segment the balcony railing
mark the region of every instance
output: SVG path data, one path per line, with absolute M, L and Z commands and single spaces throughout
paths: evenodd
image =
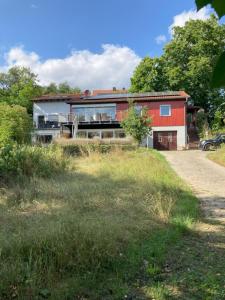
M 105 113 L 99 113 L 95 115 L 77 115 L 73 113 L 66 114 L 50 115 L 45 116 L 44 121 L 42 119 L 41 123 L 39 119 L 39 121 L 36 127 L 36 128 L 41 129 L 58 129 L 62 126 L 60 125 L 75 124 L 112 124 L 121 122 L 126 115 L 128 113 L 125 111 L 117 111 L 116 114 L 111 116 Z

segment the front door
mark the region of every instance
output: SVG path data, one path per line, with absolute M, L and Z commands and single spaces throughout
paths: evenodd
M 177 131 L 154 131 L 153 134 L 153 145 L 154 149 L 161 150 L 177 150 Z

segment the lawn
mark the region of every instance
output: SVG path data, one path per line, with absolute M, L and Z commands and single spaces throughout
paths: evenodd
M 161 155 L 155 151 L 144 150 L 126 152 L 118 151 L 108 154 L 91 154 L 89 157 L 72 158 L 70 171 L 45 179 L 34 178 L 25 180 L 16 181 L 9 187 L 1 185 L 0 198 L 0 299 L 151 299 L 151 297 L 158 299 L 155 295 L 158 290 L 158 275 L 164 268 L 167 253 L 181 238 L 189 232 L 198 216 L 198 204 L 196 199 L 188 188 L 175 174 Z M 146 291 L 146 282 L 149 283 Z
M 208 158 L 219 164 L 223 166 L 225 166 L 225 146 L 223 146 L 217 150 L 213 152 L 208 154 Z

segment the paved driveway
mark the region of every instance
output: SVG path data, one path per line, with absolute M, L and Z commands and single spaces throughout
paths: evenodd
M 220 220 L 225 221 L 225 167 L 220 166 L 210 160 L 205 156 L 209 153 L 196 150 L 190 150 L 188 151 L 163 151 L 161 152 L 166 158 L 178 175 L 186 181 L 190 185 L 197 196 L 200 200 L 203 211 L 206 217 Z

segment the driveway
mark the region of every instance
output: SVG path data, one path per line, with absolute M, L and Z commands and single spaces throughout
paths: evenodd
M 225 168 L 209 160 L 206 156 L 209 153 L 196 150 L 190 150 L 188 151 L 162 151 L 161 154 L 163 154 L 172 167 L 180 177 L 190 185 L 196 195 L 200 200 L 203 212 L 206 218 L 211 218 L 222 221 L 225 221 Z

